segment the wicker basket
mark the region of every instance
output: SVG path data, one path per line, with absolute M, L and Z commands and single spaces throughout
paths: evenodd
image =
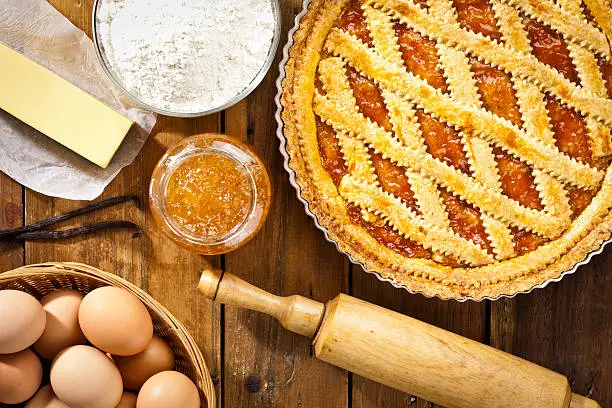
M 204 359 L 197 345 L 184 326 L 163 306 L 141 289 L 123 279 L 111 274 L 83 264 L 71 263 L 49 263 L 22 267 L 15 270 L 0 274 L 0 289 L 17 289 L 28 293 L 39 299 L 52 291 L 63 288 L 71 288 L 85 295 L 98 287 L 107 286 L 113 286 L 126 289 L 139 298 L 147 308 L 151 315 L 153 321 L 155 334 L 161 337 L 170 344 L 174 352 L 176 359 L 175 369 L 191 378 L 198 388 L 203 402 L 203 407 L 216 407 L 215 393 L 212 381 Z

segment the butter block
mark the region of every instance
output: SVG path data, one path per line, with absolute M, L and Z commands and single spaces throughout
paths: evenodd
M 94 97 L 37 63 L 14 50 L 0 41 L 0 108 L 102 168 L 106 168 L 133 124 L 131 120 L 112 109 Z

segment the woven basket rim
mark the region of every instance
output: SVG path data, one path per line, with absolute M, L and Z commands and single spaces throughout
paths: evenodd
M 166 325 L 176 334 L 187 353 L 186 357 L 193 364 L 198 376 L 199 388 L 205 397 L 209 408 L 216 408 L 216 396 L 212 379 L 201 351 L 184 325 L 172 315 L 172 313 L 145 291 L 136 285 L 118 276 L 83 263 L 67 262 L 48 262 L 23 266 L 15 269 L 0 273 L 0 284 L 31 277 L 52 276 L 64 275 L 81 277 L 87 279 L 93 279 L 103 284 L 123 288 L 129 291 L 133 294 Z

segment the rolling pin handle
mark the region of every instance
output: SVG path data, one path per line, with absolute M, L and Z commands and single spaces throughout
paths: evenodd
M 599 404 L 595 401 L 577 394 L 572 394 L 572 398 L 571 400 L 570 407 L 568 408 L 601 408 Z
M 198 288 L 207 298 L 227 305 L 240 307 L 264 313 L 275 317 L 285 328 L 296 333 L 313 338 L 318 330 L 324 314 L 324 305 L 311 299 L 296 295 L 285 297 L 276 296 L 254 286 L 229 273 L 225 273 L 217 269 L 206 267 L 202 273 Z
M 218 289 L 223 278 L 223 271 L 206 266 L 202 272 L 198 287 L 201 293 L 210 300 L 215 301 Z

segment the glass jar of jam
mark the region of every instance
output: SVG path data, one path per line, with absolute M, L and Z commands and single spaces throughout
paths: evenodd
M 150 206 L 155 220 L 161 229 L 177 243 L 187 249 L 206 255 L 222 254 L 233 250 L 245 244 L 260 230 L 267 216 L 271 202 L 271 185 L 266 169 L 257 155 L 246 145 L 227 136 L 216 134 L 203 134 L 187 138 L 169 149 L 159 162 L 153 172 L 149 192 Z

